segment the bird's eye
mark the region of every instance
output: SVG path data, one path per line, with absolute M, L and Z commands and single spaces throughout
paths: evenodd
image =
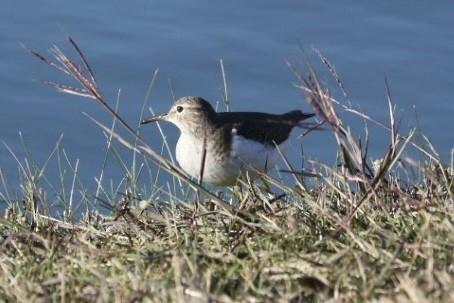
M 184 108 L 182 107 L 184 106 L 177 106 L 176 111 L 180 113 L 182 112 Z

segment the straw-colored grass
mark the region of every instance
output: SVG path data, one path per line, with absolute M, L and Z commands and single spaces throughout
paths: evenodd
M 308 65 L 308 75 L 303 75 L 290 64 L 309 103 L 326 129 L 332 132 L 338 144 L 338 164 L 335 168 L 312 161 L 310 172 L 293 172 L 294 182 L 290 184 L 264 177 L 266 184 L 273 184 L 271 193 L 258 182 L 244 185 L 233 194 L 227 189 L 220 195 L 188 179 L 183 172 L 151 147 L 112 110 L 99 92 L 91 69 L 74 42 L 70 39 L 87 73 L 62 52 L 53 47 L 57 64 L 32 51 L 35 56 L 79 81 L 81 88 L 49 83 L 61 91 L 90 98 L 99 101 L 129 133 L 129 138 L 96 121 L 106 134 L 109 151 L 117 155 L 119 166 L 125 173 L 124 181 L 108 190 L 100 176 L 97 194 L 87 194 L 77 180 L 78 165 L 68 159 L 57 144 L 55 152 L 63 165 L 68 165 L 73 175 L 70 188 L 51 186 L 51 194 L 40 188 L 46 164 L 40 167 L 29 159 L 25 162 L 16 159 L 23 175 L 21 196 L 14 198 L 2 175 L 1 195 L 10 205 L 0 223 L 0 299 L 6 302 L 348 302 L 454 302 L 454 244 L 453 163 L 448 166 L 440 159 L 429 143 L 415 143 L 413 130 L 401 135 L 394 114 L 395 107 L 388 91 L 389 123 L 380 123 L 332 98 Z M 389 150 L 379 159 L 368 159 L 368 139 L 362 142 L 338 114 L 339 108 L 389 130 Z M 140 173 L 155 177 L 155 164 L 182 180 L 182 187 L 144 189 L 137 182 Z M 109 216 L 87 211 L 78 219 L 73 212 L 96 201 L 112 208 Z M 129 147 L 134 156 L 132 166 L 125 163 L 116 151 L 118 144 Z M 54 204 L 48 196 L 58 196 L 65 212 L 57 216 L 51 209 Z M 319 53 L 320 58 L 330 70 L 348 99 L 341 81 L 330 63 Z M 415 151 L 421 156 L 417 161 L 408 156 Z M 227 201 L 231 196 L 238 205 L 234 207 Z M 177 201 L 182 196 L 187 197 L 185 201 Z

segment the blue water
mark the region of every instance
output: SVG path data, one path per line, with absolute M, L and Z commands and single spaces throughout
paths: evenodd
M 298 108 L 310 111 L 300 91 L 292 85 L 297 80 L 284 62 L 291 61 L 305 74 L 304 57 L 300 48 L 304 49 L 320 74 L 321 79 L 339 99 L 343 100 L 334 80 L 317 58 L 312 48 L 317 48 L 334 64 L 348 92 L 351 104 L 383 122 L 389 122 L 384 77 L 388 79 L 398 116 L 403 116 L 402 133 L 418 124 L 444 159 L 449 160 L 451 150 L 454 146 L 453 130 L 454 46 L 454 20 L 451 13 L 454 9 L 453 1 L 424 2 L 304 1 L 263 1 L 257 2 L 229 1 L 136 1 L 129 3 L 122 1 L 37 1 L 25 3 L 4 0 L 0 14 L 2 25 L 0 29 L 0 140 L 9 146 L 21 162 L 30 157 L 41 166 L 49 156 L 60 135 L 64 134 L 62 145 L 72 163 L 80 159 L 79 170 L 81 179 L 88 188 L 96 188 L 95 178 L 101 170 L 106 147 L 105 138 L 101 130 L 81 113 L 86 112 L 103 123 L 110 124 L 110 119 L 99 105 L 91 101 L 59 93 L 31 79 L 69 82 L 64 77 L 28 54 L 20 44 L 50 56 L 47 51 L 54 44 L 69 52 L 63 36 L 68 33 L 78 42 L 92 66 L 104 96 L 114 106 L 120 89 L 120 114 L 134 127 L 138 125 L 141 108 L 154 72 L 160 69 L 148 103 L 157 112 L 166 112 L 172 101 L 172 89 L 176 96 L 200 95 L 216 104 L 222 100 L 223 83 L 220 60 L 224 63 L 231 109 L 235 111 L 260 110 L 279 113 Z M 296 138 L 288 153 L 293 165 L 300 167 L 299 148 L 302 143 L 306 157 L 334 165 L 336 153 L 332 136 L 327 132 L 317 132 L 300 141 Z M 2 144 L 0 150 L 0 167 L 12 190 L 18 190 L 21 183 L 18 163 Z M 378 157 L 386 151 L 389 139 L 388 133 L 370 124 L 371 140 L 371 156 Z M 158 150 L 162 142 L 154 125 L 147 125 L 143 134 Z M 345 121 L 360 133 L 364 126 L 363 121 L 352 115 L 344 113 Z M 45 174 L 51 179 L 58 179 L 58 165 L 53 160 Z M 176 127 L 164 125 L 172 145 L 177 137 Z M 108 177 L 118 178 L 122 173 L 112 160 Z M 27 146 L 28 155 L 23 151 L 19 131 Z

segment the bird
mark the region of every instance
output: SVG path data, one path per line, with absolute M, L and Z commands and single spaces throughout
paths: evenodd
M 209 184 L 221 186 L 232 186 L 238 184 L 240 178 L 248 177 L 252 180 L 257 179 L 261 172 L 265 173 L 273 167 L 279 156 L 278 148 L 282 147 L 289 137 L 293 128 L 301 125 L 302 121 L 316 115 L 312 113 L 304 113 L 300 110 L 294 110 L 281 114 L 274 114 L 258 112 L 216 112 L 210 103 L 201 97 L 193 96 L 185 96 L 175 101 L 167 113 L 142 120 L 140 124 L 162 121 L 172 122 L 180 131 L 180 135 L 176 145 L 176 158 L 180 167 L 189 175 Z

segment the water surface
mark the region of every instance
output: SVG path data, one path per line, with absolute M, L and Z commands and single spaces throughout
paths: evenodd
M 337 98 L 343 100 L 330 74 L 318 60 L 311 48 L 316 47 L 334 64 L 348 92 L 351 105 L 388 124 L 388 114 L 384 76 L 388 79 L 398 115 L 403 117 L 401 129 L 404 133 L 417 122 L 444 159 L 449 159 L 449 153 L 454 144 L 452 133 L 454 108 L 453 96 L 454 36 L 453 2 L 440 1 L 435 4 L 427 2 L 376 2 L 264 1 L 252 3 L 240 1 L 221 2 L 217 1 L 137 1 L 130 3 L 115 0 L 107 2 L 81 0 L 76 2 L 43 0 L 25 5 L 19 1 L 5 1 L 0 15 L 3 25 L 0 30 L 0 139 L 6 143 L 20 161 L 30 157 L 41 166 L 50 155 L 57 140 L 63 134 L 62 147 L 73 164 L 78 158 L 81 181 L 90 188 L 96 188 L 95 178 L 102 169 L 107 141 L 100 128 L 83 115 L 82 111 L 109 125 L 111 120 L 99 105 L 87 100 L 62 94 L 31 80 L 37 79 L 67 82 L 64 77 L 26 53 L 20 44 L 46 54 L 48 49 L 55 44 L 67 51 L 63 35 L 70 34 L 78 42 L 93 67 L 103 94 L 113 104 L 120 98 L 119 112 L 134 127 L 138 126 L 142 106 L 153 75 L 159 68 L 157 79 L 147 104 L 157 112 L 166 112 L 172 101 L 171 87 L 176 96 L 199 95 L 216 104 L 222 100 L 221 94 L 224 89 L 220 63 L 222 58 L 227 79 L 227 89 L 232 111 L 261 110 L 278 113 L 298 108 L 310 111 L 300 91 L 294 87 L 295 77 L 286 65 L 286 61 L 292 62 L 305 73 L 302 47 L 314 64 L 322 79 Z M 334 165 L 336 153 L 332 136 L 327 132 L 316 132 L 301 141 L 296 137 L 287 153 L 295 167 L 301 167 L 300 146 L 304 146 L 304 156 Z M 18 163 L 3 144 L 0 148 L 0 166 L 12 189 L 18 190 L 21 183 Z M 385 153 L 390 134 L 371 125 L 371 156 L 378 157 Z M 148 125 L 142 133 L 158 150 L 162 141 L 155 126 Z M 111 156 L 107 178 L 119 179 L 122 173 Z M 362 120 L 344 113 L 345 120 L 359 132 L 365 127 Z M 59 179 L 59 165 L 52 161 L 45 174 L 51 179 Z M 176 127 L 164 125 L 172 145 L 177 137 Z M 27 146 L 28 155 L 22 146 L 19 131 Z M 129 154 L 125 148 L 120 147 L 120 151 Z

